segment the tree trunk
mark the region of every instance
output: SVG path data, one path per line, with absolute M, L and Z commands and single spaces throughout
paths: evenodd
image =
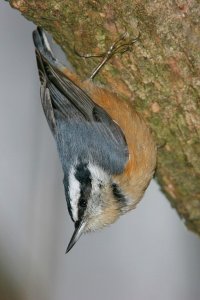
M 159 145 L 156 176 L 164 193 L 166 194 L 172 205 L 184 219 L 188 228 L 200 234 L 200 0 L 170 0 L 166 1 L 160 0 L 104 0 L 100 1 L 94 0 L 80 1 L 68 0 L 10 0 L 11 6 L 21 11 L 26 18 L 41 26 L 54 36 L 55 40 L 67 54 L 70 61 L 76 70 L 84 79 L 91 71 L 98 62 L 98 58 L 82 59 L 74 53 L 74 46 L 80 53 L 91 53 L 98 54 L 105 51 L 122 32 L 127 31 L 129 35 L 129 39 L 134 38 L 140 33 L 139 39 L 132 47 L 131 51 L 115 56 L 105 67 L 94 81 L 101 84 L 134 102 L 137 110 L 141 112 L 151 127 L 158 145 Z

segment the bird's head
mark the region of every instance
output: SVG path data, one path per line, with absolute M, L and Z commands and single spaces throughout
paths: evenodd
M 112 176 L 98 166 L 89 162 L 90 163 L 77 163 L 72 166 L 68 174 L 64 178 L 65 193 L 68 206 L 69 213 L 75 225 L 75 229 L 67 249 L 66 253 L 72 248 L 82 234 L 83 233 L 100 229 L 116 221 L 122 212 L 122 208 L 125 203 L 125 199 L 118 185 L 112 181 Z

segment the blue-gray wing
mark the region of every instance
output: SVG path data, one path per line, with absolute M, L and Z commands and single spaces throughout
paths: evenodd
M 99 106 L 91 99 L 87 93 L 80 88 L 73 82 L 62 74 L 57 67 L 58 63 L 54 57 L 49 47 L 44 31 L 39 27 L 33 34 L 34 43 L 36 47 L 36 54 L 37 62 L 41 83 L 41 98 L 44 111 L 49 125 L 54 136 L 57 134 L 58 127 L 62 126 L 62 130 L 70 130 L 76 137 L 76 131 L 88 144 L 89 149 L 93 148 L 93 156 L 97 156 L 95 159 L 98 159 L 98 149 L 99 145 L 103 145 L 102 157 L 104 154 L 113 165 L 111 157 L 114 157 L 113 173 L 120 173 L 123 169 L 128 157 L 128 150 L 126 141 L 123 133 L 119 126 L 117 125 L 103 108 Z M 63 136 L 60 135 L 61 139 L 67 139 L 67 135 L 63 133 Z M 95 139 L 99 139 L 97 145 L 95 145 Z M 98 163 L 102 164 L 103 158 L 103 156 Z

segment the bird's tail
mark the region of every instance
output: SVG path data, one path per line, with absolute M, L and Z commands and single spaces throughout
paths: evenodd
M 48 74 L 49 68 L 57 69 L 58 70 L 62 70 L 63 66 L 62 65 L 55 57 L 53 53 L 49 44 L 48 39 L 46 35 L 44 30 L 40 27 L 37 27 L 37 29 L 33 31 L 33 41 L 35 46 L 37 63 L 38 69 L 41 82 L 42 83 L 48 78 Z
M 37 51 L 49 62 L 54 65 L 57 64 L 57 61 L 53 54 L 53 53 L 49 44 L 48 39 L 44 31 L 41 27 L 37 27 L 37 29 L 33 31 L 33 39 L 36 50 Z

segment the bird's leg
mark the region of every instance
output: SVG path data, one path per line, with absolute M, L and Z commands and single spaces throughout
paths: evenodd
M 100 70 L 107 62 L 112 56 L 118 53 L 123 53 L 130 50 L 132 45 L 137 41 L 140 35 L 140 34 L 135 38 L 131 40 L 127 41 L 126 40 L 128 36 L 128 33 L 126 32 L 120 35 L 120 36 L 110 47 L 107 52 L 96 55 L 92 54 L 88 54 L 84 55 L 79 53 L 76 49 L 74 49 L 77 55 L 84 58 L 99 57 L 103 57 L 102 61 L 98 64 L 92 72 L 91 77 L 90 75 L 89 79 L 93 80 L 94 78 Z

